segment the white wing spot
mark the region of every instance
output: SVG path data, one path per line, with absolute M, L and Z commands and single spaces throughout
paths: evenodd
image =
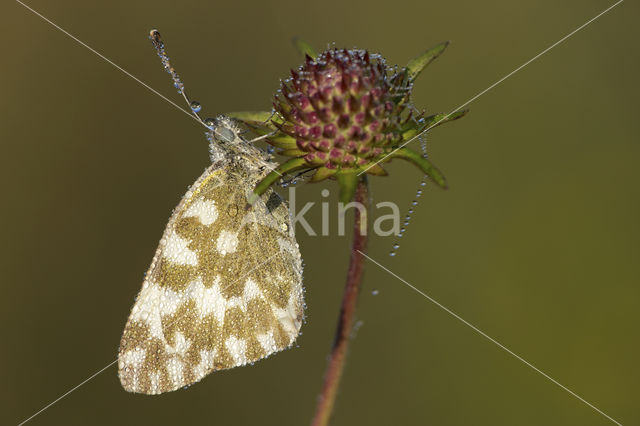
M 138 348 L 125 352 L 122 356 L 122 360 L 125 365 L 130 365 L 137 369 L 141 366 L 144 361 L 146 354 L 146 350 L 142 348 Z
M 175 386 L 180 386 L 184 383 L 183 374 L 183 363 L 179 359 L 175 358 L 170 358 L 167 362 L 167 370 L 169 374 L 170 378 Z
M 218 216 L 218 212 L 214 200 L 210 200 L 198 199 L 190 205 L 188 209 L 184 212 L 183 217 L 194 217 L 198 218 L 203 225 L 210 225 L 215 222 Z
M 237 307 L 239 307 L 244 313 L 247 309 L 246 302 L 243 298 L 236 296 L 234 296 L 227 299 L 227 304 L 226 308 L 229 309 Z
M 237 365 L 246 364 L 247 361 L 246 356 L 246 341 L 243 339 L 239 339 L 235 336 L 231 336 L 225 341 L 225 345 L 227 349 Z
M 151 394 L 155 394 L 159 393 L 160 385 L 160 372 L 155 372 L 149 374 L 151 385 Z
M 191 345 L 191 341 L 185 338 L 185 337 L 180 331 L 176 331 L 174 335 L 174 339 L 175 345 L 174 343 L 173 351 L 178 354 L 184 356 Z
M 220 290 L 220 284 L 221 278 L 217 276 L 212 287 L 206 288 L 200 278 L 190 283 L 187 291 L 188 297 L 194 300 L 201 317 L 211 314 L 213 314 L 218 323 L 222 324 L 225 315 L 226 307 L 226 300 Z
M 149 281 L 145 281 L 132 311 L 131 319 L 144 322 L 148 325 L 152 336 L 164 339 L 161 320 L 162 315 L 172 315 L 177 309 L 182 301 L 181 294 L 166 288 L 161 287 Z
M 236 251 L 238 244 L 238 234 L 230 231 L 222 230 L 217 240 L 216 244 L 216 248 L 223 256 L 227 254 L 233 253 Z
M 128 351 L 120 357 L 121 361 L 121 365 L 119 368 L 124 368 L 125 372 L 129 370 L 129 368 L 133 367 L 131 390 L 136 391 L 138 387 L 138 373 L 143 363 L 146 356 L 146 350 L 142 348 L 136 348 L 136 349 Z
M 276 308 L 274 309 L 274 313 L 276 317 L 287 333 L 290 337 L 294 338 L 298 335 L 301 324 L 301 322 L 298 318 L 296 311 L 295 298 L 294 300 L 295 295 L 292 294 L 286 309 Z
M 268 333 L 257 335 L 257 339 L 263 348 L 267 353 L 271 353 L 277 351 L 277 346 L 272 331 L 269 331 Z
M 245 283 L 244 291 L 243 296 L 244 301 L 247 302 L 253 299 L 259 298 L 260 299 L 264 299 L 262 292 L 257 285 L 252 279 L 248 279 Z
M 162 242 L 163 246 L 162 254 L 164 258 L 172 262 L 184 265 L 191 265 L 196 266 L 198 262 L 196 253 L 188 248 L 189 241 L 182 238 L 173 230 Z

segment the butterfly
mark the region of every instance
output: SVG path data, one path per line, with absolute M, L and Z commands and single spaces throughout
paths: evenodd
M 211 372 L 251 363 L 291 346 L 297 337 L 303 320 L 304 307 L 301 257 L 287 203 L 270 189 L 249 204 L 255 184 L 274 168 L 269 156 L 243 137 L 241 129 L 233 119 L 225 116 L 202 120 L 195 111 L 195 115 L 207 128 L 212 163 L 189 189 L 171 215 L 124 329 L 118 355 L 118 373 L 123 388 L 131 392 L 155 394 L 176 390 L 199 381 Z M 153 29 L 151 38 L 167 70 L 180 85 L 179 90 L 188 100 L 178 76 L 170 65 L 158 32 Z

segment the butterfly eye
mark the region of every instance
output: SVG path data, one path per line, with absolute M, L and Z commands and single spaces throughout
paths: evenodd
M 234 133 L 230 128 L 222 126 L 217 126 L 214 130 L 214 135 L 215 139 L 222 142 L 229 143 L 233 142 L 235 138 L 235 134 Z

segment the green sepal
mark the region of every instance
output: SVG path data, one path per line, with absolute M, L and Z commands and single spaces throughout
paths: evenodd
M 391 99 L 393 103 L 399 106 L 404 104 L 410 100 L 409 95 L 410 91 L 402 90 L 407 88 L 410 84 L 411 80 L 409 72 L 406 68 L 402 68 L 392 77 L 391 84 L 397 88 L 397 92 L 392 94 Z
M 390 153 L 389 158 L 400 158 L 409 161 L 415 165 L 436 184 L 445 190 L 447 186 L 445 177 L 433 164 L 421 155 L 407 148 L 400 148 Z
M 263 136 L 269 134 L 274 134 L 266 139 L 266 142 L 278 148 L 288 150 L 297 148 L 296 139 L 278 130 L 274 123 L 281 123 L 280 117 L 269 112 L 263 111 L 258 112 L 233 112 L 224 114 L 239 121 L 246 125 L 253 132 L 259 136 Z
M 305 155 L 309 153 L 295 148 L 293 149 L 287 149 L 283 151 L 279 152 L 276 152 L 280 155 L 290 157 L 300 157 Z
M 449 41 L 445 41 L 427 50 L 421 54 L 409 61 L 406 67 L 409 73 L 410 79 L 413 82 L 427 65 L 428 65 L 439 56 L 440 56 L 449 44 Z
M 237 111 L 223 114 L 239 121 L 240 121 L 254 129 L 265 129 L 265 134 L 276 129 L 274 122 L 282 124 L 282 119 L 279 114 L 275 114 L 271 111 Z
M 233 112 L 225 113 L 226 116 L 245 122 L 249 122 L 268 123 L 271 119 L 273 117 L 273 113 L 270 111 L 240 111 L 238 112 Z
M 286 150 L 297 149 L 296 140 L 290 136 L 283 133 L 277 133 L 277 134 L 266 139 L 266 142 L 273 146 L 278 148 L 282 148 Z
M 469 109 L 464 109 L 447 114 L 445 113 L 440 113 L 429 116 L 424 119 L 423 125 L 430 126 L 434 127 L 442 124 L 456 120 L 465 116 L 469 111 Z
M 276 131 L 261 127 L 254 127 L 248 124 L 247 125 L 251 130 L 259 136 L 271 135 L 264 139 L 264 141 L 277 148 L 281 148 L 286 150 L 297 149 L 296 139 L 286 134 L 279 131 Z
M 248 202 L 251 205 L 274 183 L 285 175 L 292 172 L 300 169 L 309 167 L 304 158 L 293 158 L 280 165 L 261 180 L 255 187 L 252 193 L 249 197 Z
M 266 124 L 262 122 L 248 121 L 242 122 L 248 127 L 255 133 L 261 136 L 268 134 L 273 134 L 272 138 L 273 137 L 282 136 L 290 136 L 285 134 L 278 130 L 276 126 L 273 125 L 273 123 Z
M 379 164 L 375 164 L 374 162 L 374 164 L 366 168 L 366 173 L 377 176 L 387 176 L 388 172 Z
M 346 172 L 343 170 L 336 174 L 336 176 L 339 187 L 340 192 L 339 197 L 340 202 L 346 204 L 350 202 L 354 197 L 358 181 L 358 174 L 354 171 L 350 171 Z
M 311 57 L 314 61 L 318 56 L 315 50 L 307 41 L 302 39 L 298 37 L 294 37 L 292 40 L 294 46 L 299 53 L 303 56 L 307 55 Z
M 336 169 L 330 169 L 326 167 L 322 166 L 318 168 L 317 168 L 315 173 L 313 175 L 310 180 L 310 182 L 318 182 L 326 179 L 331 177 L 331 176 L 335 175 L 338 170 Z
M 403 140 L 408 140 L 414 137 L 418 134 L 426 129 L 433 128 L 445 123 L 456 120 L 463 117 L 468 113 L 469 109 L 464 109 L 466 110 L 457 111 L 448 115 L 445 113 L 434 114 L 425 118 L 420 122 L 408 122 L 401 128 Z

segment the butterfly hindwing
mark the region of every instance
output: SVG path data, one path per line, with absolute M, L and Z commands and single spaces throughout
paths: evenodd
M 276 193 L 269 191 L 247 210 L 247 194 L 260 176 L 254 176 L 223 162 L 210 166 L 183 198 L 170 219 L 131 313 L 121 340 L 119 355 L 119 374 L 122 385 L 127 391 L 154 394 L 175 390 L 198 381 L 210 372 L 251 363 L 290 346 L 298 335 L 303 315 L 303 299 L 301 259 L 287 205 Z

